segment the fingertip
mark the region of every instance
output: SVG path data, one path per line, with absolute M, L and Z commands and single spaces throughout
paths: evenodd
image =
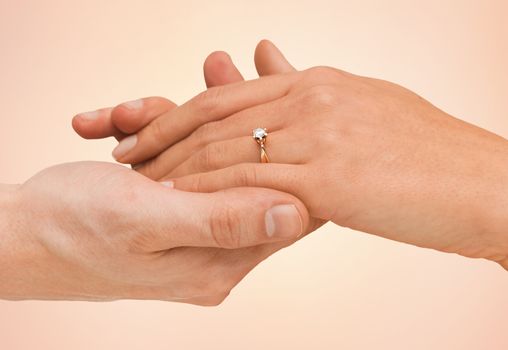
M 132 163 L 129 161 L 124 159 L 133 148 L 137 145 L 138 139 L 137 135 L 136 134 L 132 134 L 122 139 L 117 146 L 113 149 L 112 154 L 113 158 L 118 162 L 127 164 L 128 163 Z
M 242 81 L 243 77 L 233 62 L 230 55 L 223 51 L 215 51 L 207 56 L 203 65 L 203 69 L 205 80 L 207 87 L 217 86 Z
M 75 131 L 79 133 L 88 123 L 88 126 L 95 124 L 100 115 L 100 113 L 97 109 L 97 111 L 93 111 L 80 113 L 76 115 L 72 118 L 72 126 Z
M 260 76 L 264 76 L 268 75 L 275 74 L 287 73 L 295 71 L 295 68 L 290 64 L 277 46 L 271 41 L 267 39 L 262 39 L 258 44 L 255 49 L 254 58 L 256 68 Z
M 72 127 L 78 135 L 86 139 L 91 139 L 107 137 L 116 135 L 117 133 L 113 126 L 112 127 L 110 117 L 111 107 L 77 114 L 73 117 L 71 123 Z
M 253 206 L 259 210 L 259 214 L 263 219 L 266 232 L 269 239 L 281 240 L 290 239 L 296 239 L 302 235 L 307 230 L 310 220 L 310 215 L 304 203 L 294 195 L 273 189 L 257 187 L 238 187 L 222 190 L 226 195 L 230 203 L 234 203 L 236 207 L 246 209 Z M 236 198 L 241 198 L 242 200 L 235 203 Z
M 256 46 L 254 55 L 255 59 L 255 60 L 260 58 L 258 57 L 268 50 L 276 46 L 269 40 L 267 39 L 261 39 Z
M 73 117 L 71 121 L 71 125 L 73 129 L 77 134 L 81 136 L 81 130 L 80 115 L 78 114 Z
M 266 48 L 264 47 L 271 46 L 275 46 L 271 40 L 264 38 L 259 41 L 256 47 L 256 50 Z
M 297 238 L 304 234 L 309 226 L 310 219 L 310 215 L 307 208 L 301 200 L 291 194 L 274 190 L 270 190 L 275 192 L 278 197 L 271 209 L 266 212 L 266 216 L 271 215 L 272 218 L 278 218 L 287 222 L 286 227 L 280 227 L 279 236 L 283 237 L 285 236 L 289 238 Z
M 204 62 L 204 69 L 218 69 L 223 68 L 231 63 L 232 61 L 231 57 L 227 52 L 223 51 L 214 51 L 207 56 Z

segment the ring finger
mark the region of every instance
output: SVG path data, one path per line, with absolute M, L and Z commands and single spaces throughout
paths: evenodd
M 211 143 L 201 149 L 164 177 L 166 179 L 181 177 L 186 175 L 211 171 L 227 167 L 241 163 L 256 163 L 260 162 L 260 147 L 251 135 L 242 137 Z M 300 164 L 307 162 L 309 152 L 307 144 L 302 144 L 300 139 L 294 134 L 283 130 L 268 135 L 265 144 L 267 153 L 271 163 Z

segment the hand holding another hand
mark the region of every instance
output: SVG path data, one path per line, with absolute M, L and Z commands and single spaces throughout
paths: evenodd
M 3 186 L 0 192 L 0 230 L 3 234 L 0 245 L 0 299 L 26 299 L 103 300 L 126 299 L 161 299 L 203 305 L 215 305 L 221 302 L 235 285 L 257 264 L 311 230 L 307 210 L 295 196 L 267 189 L 237 188 L 210 194 L 200 194 L 175 191 L 122 166 L 104 163 L 84 162 L 55 166 L 38 174 L 21 186 Z M 128 103 L 113 109 L 104 109 L 74 120 L 75 126 L 83 136 L 91 138 L 114 136 L 120 140 L 144 126 L 160 114 L 175 108 L 175 104 L 164 98 L 143 99 L 144 109 L 138 110 L 139 103 Z M 205 79 L 208 86 L 242 80 L 242 76 L 224 53 L 217 52 L 205 61 Z M 261 55 L 259 70 L 266 72 L 291 68 L 276 56 Z
M 122 166 L 107 163 L 83 162 L 65 164 L 46 169 L 16 189 L 9 191 L 9 204 L 9 210 L 0 211 L 14 224 L 5 230 L 0 245 L 0 297 L 7 299 L 49 299 L 84 300 L 155 299 L 177 301 L 202 305 L 214 305 L 220 303 L 234 286 L 253 268 L 268 256 L 297 239 L 308 225 L 308 214 L 302 203 L 291 195 L 267 189 L 239 188 L 208 194 L 199 194 L 172 190 Z
M 179 191 L 212 192 L 238 186 L 255 186 L 271 188 L 290 193 L 301 199 L 309 209 L 314 226 L 329 219 L 337 224 L 388 238 L 438 250 L 494 260 L 507 267 L 508 243 L 506 236 L 508 189 L 508 144 L 505 139 L 448 115 L 409 90 L 388 82 L 359 76 L 328 67 L 316 67 L 301 72 L 291 71 L 250 81 L 211 88 L 182 105 L 161 114 L 144 128 L 121 143 L 114 153 L 120 162 L 138 164 L 137 171 L 154 179 L 172 180 Z M 259 150 L 250 133 L 256 127 L 266 127 L 269 133 L 266 144 L 272 164 L 259 164 Z

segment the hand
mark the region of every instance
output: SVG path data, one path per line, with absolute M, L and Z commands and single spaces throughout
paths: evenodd
M 122 141 L 113 152 L 114 157 L 126 147 L 130 147 L 137 138 L 136 133 L 151 123 L 156 123 L 174 110 L 177 105 L 161 97 L 152 97 L 135 101 L 125 102 L 113 108 L 107 108 L 91 112 L 77 114 L 73 120 L 73 127 L 78 134 L 85 138 L 100 138 L 113 136 Z M 205 61 L 204 66 L 205 80 L 208 88 L 241 82 L 243 81 L 243 77 L 231 60 L 230 56 L 223 52 L 218 51 L 209 55 Z M 254 58 L 257 71 L 260 77 L 265 77 L 270 75 L 290 73 L 296 71 L 274 44 L 267 40 L 262 40 L 256 47 Z M 141 164 L 133 164 L 133 168 L 142 170 L 145 175 L 153 179 L 158 179 L 164 174 L 171 159 L 166 159 L 163 155 Z M 314 231 L 326 222 L 323 220 L 312 218 L 309 224 L 309 231 Z
M 118 140 L 122 140 L 128 136 L 136 133 L 155 119 L 177 107 L 175 103 L 163 97 L 149 97 L 122 103 L 116 106 L 78 114 L 73 118 L 72 125 L 75 131 L 84 138 L 89 139 L 105 138 L 113 136 Z M 230 56 L 222 51 L 217 51 L 210 54 L 206 59 L 203 66 L 204 78 L 207 88 L 240 82 L 244 80 L 242 75 L 232 61 Z M 260 76 L 285 73 L 295 71 L 291 64 L 287 61 L 275 45 L 267 40 L 263 40 L 256 46 L 254 61 L 258 72 Z
M 407 243 L 471 257 L 487 258 L 508 266 L 508 240 L 506 236 L 508 189 L 508 142 L 503 138 L 450 116 L 407 89 L 388 82 L 359 76 L 328 67 L 317 67 L 305 71 L 282 74 L 207 90 L 181 106 L 164 114 L 138 133 L 129 148 L 122 147 L 117 160 L 128 163 L 146 162 L 138 171 L 153 178 L 173 180 L 176 188 L 189 191 L 208 192 L 239 186 L 256 186 L 273 188 L 293 194 L 303 200 L 314 220 L 331 220 L 337 224 Z M 267 148 L 272 164 L 259 164 L 259 149 L 249 133 L 255 127 L 267 127 L 269 132 Z
M 1 192 L 0 229 L 0 299 L 63 299 L 70 300 L 159 299 L 206 305 L 215 305 L 221 302 L 233 287 L 257 264 L 275 251 L 293 242 L 308 226 L 308 214 L 302 203 L 291 195 L 267 189 L 239 188 L 208 194 L 199 194 L 176 191 L 122 166 L 106 163 L 85 162 L 61 165 L 44 170 L 18 188 Z
M 127 144 L 131 143 L 137 132 L 160 117 L 169 113 L 177 107 L 174 103 L 162 97 L 149 97 L 138 100 L 122 103 L 113 108 L 106 108 L 76 115 L 73 119 L 73 126 L 76 132 L 81 136 L 88 139 L 102 138 L 114 136 L 119 140 L 124 140 L 122 148 Z M 204 76 L 207 87 L 210 88 L 244 81 L 243 77 L 226 52 L 216 51 L 209 55 L 203 64 Z M 295 72 L 295 68 L 290 64 L 275 45 L 267 40 L 262 40 L 256 47 L 254 58 L 256 69 L 260 77 Z M 162 157 L 157 157 L 152 161 L 146 163 L 155 171 L 151 172 L 146 172 L 146 165 L 143 169 L 146 176 L 156 180 L 160 178 L 158 169 L 160 161 L 160 169 L 164 171 L 167 167 L 166 160 Z M 325 221 L 313 219 L 309 223 L 308 232 L 312 232 L 325 223 Z M 138 169 L 141 164 L 134 164 L 133 168 Z M 280 248 L 274 247 L 273 254 Z

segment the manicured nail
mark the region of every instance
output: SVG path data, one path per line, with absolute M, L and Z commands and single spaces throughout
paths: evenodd
M 94 120 L 96 120 L 99 116 L 99 112 L 97 109 L 96 111 L 92 111 L 78 114 L 79 118 L 80 118 L 91 121 Z
M 113 151 L 112 154 L 115 159 L 118 160 L 124 156 L 126 154 L 136 145 L 137 141 L 137 135 L 134 134 L 127 137 L 122 140 Z
M 303 225 L 301 217 L 295 205 L 291 204 L 289 205 L 280 205 L 273 207 L 266 212 L 265 217 L 266 232 L 269 237 L 288 238 L 298 238 L 303 232 Z
M 163 182 L 159 182 L 164 186 L 170 188 L 174 188 L 174 182 L 172 181 L 161 181 Z
M 144 103 L 142 99 L 136 99 L 138 100 L 134 100 L 123 103 L 122 106 L 123 106 L 132 111 L 138 110 L 142 108 Z

